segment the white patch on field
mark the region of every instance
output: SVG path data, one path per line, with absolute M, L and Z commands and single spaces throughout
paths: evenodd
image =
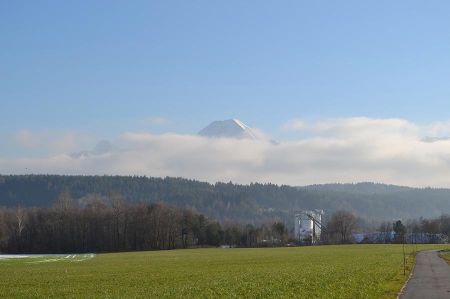
M 20 259 L 35 258 L 41 258 L 40 260 L 27 262 L 31 264 L 40 263 L 45 263 L 61 261 L 72 262 L 79 262 L 88 260 L 94 258 L 95 254 L 91 253 L 89 254 L 73 254 L 69 255 L 55 254 L 24 254 L 16 255 L 12 254 L 0 255 L 0 260 Z
M 14 259 L 33 258 L 38 258 L 47 257 L 64 256 L 60 254 L 0 254 L 0 260 L 3 259 Z
M 81 255 L 78 257 L 79 258 L 72 261 L 74 262 L 80 262 L 91 259 L 95 257 L 95 254 L 91 254 L 93 253 L 89 254 Z

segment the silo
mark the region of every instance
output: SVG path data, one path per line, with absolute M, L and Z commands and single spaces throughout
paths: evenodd
M 323 210 L 302 210 L 295 214 L 295 225 L 294 229 L 296 238 L 300 243 L 315 244 L 320 241 L 322 214 L 323 216 Z

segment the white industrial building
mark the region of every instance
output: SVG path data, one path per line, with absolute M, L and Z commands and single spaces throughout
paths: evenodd
M 300 243 L 309 244 L 316 244 L 320 241 L 320 237 L 322 229 L 322 215 L 324 214 L 323 210 L 319 210 L 304 210 L 300 211 L 295 214 L 295 236 Z

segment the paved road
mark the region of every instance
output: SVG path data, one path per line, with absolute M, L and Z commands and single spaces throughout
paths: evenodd
M 409 281 L 400 298 L 403 299 L 411 299 L 415 298 L 426 299 L 450 298 L 450 266 L 443 260 L 439 257 L 437 251 L 426 251 L 418 253 L 414 270 L 413 275 Z

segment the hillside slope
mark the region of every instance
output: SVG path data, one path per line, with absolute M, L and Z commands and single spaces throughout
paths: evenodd
M 271 184 L 238 185 L 230 183 L 219 183 L 213 184 L 180 178 L 127 177 L 123 176 L 98 176 L 12 175 L 10 176 L 0 176 L 0 206 L 14 207 L 18 205 L 41 207 L 50 207 L 62 192 L 69 192 L 77 202 L 82 203 L 87 198 L 94 196 L 106 197 L 113 192 L 122 194 L 126 200 L 156 202 L 161 201 L 184 208 L 188 208 L 221 220 L 234 220 L 255 223 L 276 219 L 291 219 L 292 214 L 298 209 L 323 209 L 327 215 L 338 209 L 347 209 L 366 219 L 380 220 L 405 219 L 423 217 L 435 217 L 445 213 L 450 213 L 450 189 L 412 188 L 370 183 L 317 185 L 302 187 L 279 186 Z

